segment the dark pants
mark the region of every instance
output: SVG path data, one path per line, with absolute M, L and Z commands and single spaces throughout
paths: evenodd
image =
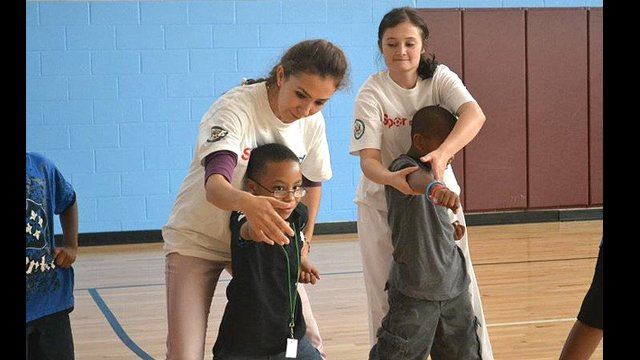
M 72 334 L 69 317 L 69 310 L 65 310 L 30 322 L 26 324 L 26 360 L 74 360 L 74 348 Z
M 382 321 L 382 325 L 377 331 L 377 342 L 372 348 L 369 355 L 369 360 L 424 360 L 429 354 L 433 360 L 451 359 L 462 360 L 481 359 L 480 345 L 476 330 L 478 323 L 474 314 L 468 290 L 452 299 L 444 301 L 430 301 L 408 297 L 391 287 L 387 290 L 390 309 Z
M 604 243 L 602 242 L 599 251 L 593 279 L 589 289 L 584 298 L 577 318 L 583 323 L 592 327 L 603 330 L 603 249 Z
M 267 356 L 250 356 L 233 354 L 222 348 L 214 355 L 214 360 L 286 360 L 284 352 L 278 354 Z M 298 341 L 297 359 L 304 360 L 323 360 L 318 350 L 312 346 L 305 336 Z

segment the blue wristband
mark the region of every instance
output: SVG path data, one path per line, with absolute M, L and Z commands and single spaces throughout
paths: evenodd
M 425 194 L 428 198 L 429 197 L 431 190 L 434 185 L 440 185 L 446 187 L 446 186 L 444 183 L 434 180 L 427 185 L 425 192 Z

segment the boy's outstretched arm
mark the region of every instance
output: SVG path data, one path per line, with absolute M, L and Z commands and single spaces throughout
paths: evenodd
M 460 206 L 460 200 L 458 195 L 454 192 L 448 189 L 443 183 L 436 181 L 432 175 L 421 169 L 420 169 L 407 176 L 407 182 L 414 192 L 424 194 L 428 191 L 427 195 L 431 201 L 438 205 L 448 208 L 455 212 Z
M 75 262 L 78 248 L 78 223 L 77 200 L 60 215 L 60 219 L 63 235 L 63 246 L 55 246 L 53 255 L 55 264 L 63 268 L 68 268 Z

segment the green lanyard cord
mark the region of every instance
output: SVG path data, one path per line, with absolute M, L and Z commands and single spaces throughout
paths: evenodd
M 290 277 L 291 273 L 289 256 L 283 245 L 280 246 L 284 253 L 287 264 L 287 281 L 291 315 L 289 325 L 291 338 L 294 338 L 295 314 L 297 302 L 297 288 L 292 293 Z M 294 223 L 290 223 L 290 225 L 294 231 L 294 240 L 296 248 L 297 270 L 298 268 L 296 279 L 294 284 L 297 285 L 297 281 L 300 275 L 300 254 L 298 242 L 299 240 L 299 235 L 297 231 L 296 227 Z

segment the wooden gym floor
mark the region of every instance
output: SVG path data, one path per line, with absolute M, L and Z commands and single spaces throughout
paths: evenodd
M 469 227 L 470 250 L 482 297 L 486 320 L 496 360 L 523 359 L 557 359 L 592 277 L 602 231 L 602 221 L 582 221 Z M 75 266 L 75 309 L 71 314 L 71 319 L 77 359 L 165 359 L 166 322 L 164 260 L 161 243 L 132 245 L 81 247 Z M 307 291 L 324 340 L 325 349 L 330 359 L 345 360 L 365 360 L 369 350 L 365 291 L 358 242 L 355 234 L 316 236 L 311 258 L 321 271 L 321 280 L 315 286 L 307 285 Z M 212 303 L 204 357 L 211 360 L 211 350 L 226 301 L 225 290 L 230 276 L 223 272 Z M 602 359 L 602 343 L 591 359 Z

